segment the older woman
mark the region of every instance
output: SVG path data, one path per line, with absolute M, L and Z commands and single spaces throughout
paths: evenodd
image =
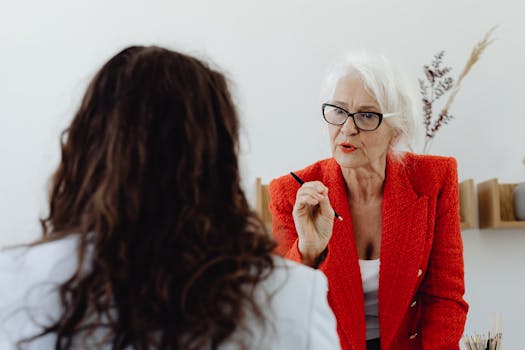
M 407 88 L 386 59 L 363 54 L 348 56 L 344 64 L 333 69 L 325 82 L 326 101 L 321 108 L 329 130 L 332 158 L 319 161 L 295 173 L 305 182 L 301 186 L 289 174 L 270 182 L 271 208 L 273 216 L 273 231 L 278 243 L 277 251 L 288 258 L 322 270 L 329 279 L 329 301 L 338 321 L 338 331 L 343 349 L 458 349 L 469 305 L 464 300 L 464 276 L 458 205 L 457 165 L 454 158 L 420 155 L 406 152 L 413 137 L 415 108 Z M 344 219 L 334 221 L 335 211 Z

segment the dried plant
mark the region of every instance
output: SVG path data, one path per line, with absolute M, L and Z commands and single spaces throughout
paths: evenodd
M 483 334 L 478 334 L 467 336 L 467 335 L 462 337 L 463 344 L 464 344 L 467 350 L 500 350 L 502 347 L 502 333 L 491 334 L 489 331 L 488 336 Z
M 434 55 L 434 58 L 430 66 L 426 64 L 423 68 L 427 82 L 420 78 L 419 81 L 420 91 L 422 95 L 424 122 L 426 133 L 425 149 L 427 146 L 427 140 L 432 139 L 442 123 L 446 123 L 453 117 L 447 113 L 441 112 L 437 120 L 434 123 L 432 119 L 433 106 L 434 102 L 443 96 L 448 91 L 452 88 L 454 82 L 453 78 L 448 76 L 451 70 L 450 67 L 441 68 L 442 61 L 444 56 L 445 51 L 441 51 Z
M 469 72 L 474 64 L 478 61 L 485 49 L 489 45 L 495 40 L 491 38 L 492 33 L 498 27 L 492 27 L 485 35 L 482 40 L 475 45 L 465 66 L 454 84 L 454 79 L 448 75 L 452 69 L 449 67 L 441 67 L 444 55 L 444 51 L 438 52 L 434 57 L 430 66 L 426 65 L 423 68 L 426 80 L 419 79 L 420 91 L 422 95 L 424 125 L 425 127 L 425 142 L 423 152 L 427 153 L 435 135 L 442 125 L 448 124 L 453 117 L 449 112 L 451 106 L 461 86 L 462 81 Z M 449 97 L 437 117 L 433 119 L 433 103 L 450 91 Z
M 502 319 L 500 314 L 496 313 L 494 316 L 493 321 L 492 331 L 490 331 L 486 334 L 463 335 L 462 340 L 466 350 L 502 350 Z

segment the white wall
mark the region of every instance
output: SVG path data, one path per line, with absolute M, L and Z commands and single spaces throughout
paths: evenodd
M 455 156 L 458 160 L 460 179 L 473 178 L 477 182 L 496 177 L 508 182 L 525 181 L 525 169 L 521 162 L 525 155 L 524 68 L 525 1 L 424 1 L 420 0 L 384 1 L 289 0 L 155 1 L 92 0 L 83 2 L 62 0 L 38 1 L 1 0 L 0 5 L 0 147 L 1 170 L 0 193 L 0 246 L 29 241 L 39 234 L 37 217 L 45 213 L 45 184 L 58 159 L 58 134 L 67 124 L 91 75 L 101 64 L 118 50 L 130 44 L 157 44 L 210 58 L 227 71 L 232 80 L 244 125 L 242 161 L 245 185 L 250 191 L 256 175 L 265 181 L 329 155 L 325 126 L 320 115 L 319 86 L 327 65 L 349 49 L 361 48 L 384 53 L 404 68 L 414 80 L 422 75 L 421 68 L 438 50 L 447 50 L 445 61 L 459 74 L 473 45 L 492 25 L 499 24 L 497 40 L 486 52 L 467 78 L 451 111 L 456 118 L 439 132 L 432 148 L 433 153 Z M 467 293 L 471 306 L 467 330 L 487 330 L 493 312 L 503 312 L 506 349 L 519 349 L 519 339 L 525 327 L 521 320 L 525 307 L 522 297 L 525 293 L 525 254 L 521 253 L 525 243 L 525 230 L 464 231 Z

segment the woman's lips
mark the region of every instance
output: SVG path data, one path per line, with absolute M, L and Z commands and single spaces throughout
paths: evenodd
M 353 145 L 348 143 L 341 143 L 340 145 L 339 143 L 339 148 L 340 148 L 342 152 L 346 153 L 350 153 L 354 152 L 357 148 Z

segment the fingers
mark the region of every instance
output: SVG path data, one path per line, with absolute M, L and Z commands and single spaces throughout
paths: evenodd
M 297 192 L 296 197 L 296 201 L 295 205 L 297 210 L 303 210 L 315 206 L 320 206 L 326 210 L 330 205 L 328 197 L 328 188 L 322 183 L 318 181 L 305 182 Z
M 320 206 L 320 210 L 323 215 L 332 217 L 335 216 L 335 212 L 332 207 L 327 194 L 326 194 L 324 199 L 320 200 L 319 204 Z
M 297 192 L 296 197 L 296 202 L 303 204 L 314 205 L 318 205 L 320 201 L 326 197 L 328 191 L 327 187 L 322 184 L 322 183 L 318 181 L 304 183 Z

